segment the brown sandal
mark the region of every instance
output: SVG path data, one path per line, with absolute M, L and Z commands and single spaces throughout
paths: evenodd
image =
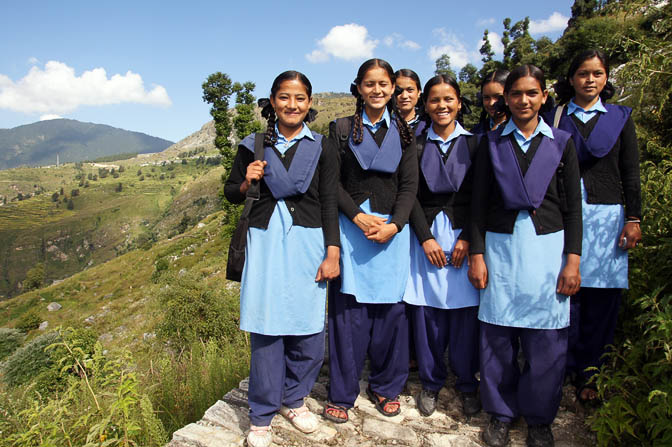
M 371 389 L 370 384 L 366 391 L 369 398 L 374 404 L 377 410 L 383 415 L 387 417 L 391 417 L 395 416 L 399 414 L 401 410 L 401 406 L 397 396 L 393 399 L 380 396 Z M 392 411 L 387 410 L 388 406 L 396 406 L 396 409 Z
M 337 423 L 344 423 L 348 422 L 349 418 L 348 413 L 348 408 L 331 403 L 327 402 L 325 406 L 322 414 L 324 418 L 332 422 Z M 339 417 L 342 413 L 345 417 Z

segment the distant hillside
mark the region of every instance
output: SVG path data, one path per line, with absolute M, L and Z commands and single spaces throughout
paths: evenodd
M 61 162 L 73 162 L 87 160 L 94 160 L 99 158 L 122 153 L 142 153 L 159 152 L 172 145 L 170 141 L 140 133 L 116 128 L 106 125 L 87 123 L 66 119 L 57 119 L 38 122 L 10 129 L 0 129 L 0 169 L 7 169 L 23 165 L 40 166 L 55 164 L 57 153 Z

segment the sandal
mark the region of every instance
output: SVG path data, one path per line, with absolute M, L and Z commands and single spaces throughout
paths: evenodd
M 269 447 L 272 443 L 272 431 L 271 426 L 259 426 L 251 425 L 248 433 L 246 438 L 247 440 L 247 445 L 250 447 Z
M 349 418 L 348 413 L 348 408 L 331 403 L 327 402 L 325 406 L 322 414 L 324 418 L 332 422 L 340 424 L 348 422 Z M 341 413 L 345 417 L 340 417 Z
M 369 385 L 366 391 L 369 398 L 374 404 L 377 410 L 383 415 L 387 417 L 391 417 L 395 416 L 399 414 L 401 410 L 401 406 L 398 397 L 392 398 L 385 398 L 379 395 L 373 391 Z M 387 409 L 388 406 L 396 406 L 396 410 L 388 411 Z
M 292 425 L 300 431 L 306 434 L 314 432 L 319 427 L 319 423 L 316 417 L 310 411 L 305 404 L 300 407 L 293 409 L 285 407 L 281 407 L 280 414 L 289 420 Z

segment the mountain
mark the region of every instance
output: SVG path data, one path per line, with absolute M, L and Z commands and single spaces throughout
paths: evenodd
M 60 162 L 73 162 L 87 160 L 93 160 L 110 155 L 160 152 L 174 143 L 138 132 L 134 132 L 99 124 L 81 122 L 68 119 L 56 119 L 43 121 L 10 129 L 0 129 L 0 169 L 7 169 L 23 165 L 54 165 L 58 154 Z

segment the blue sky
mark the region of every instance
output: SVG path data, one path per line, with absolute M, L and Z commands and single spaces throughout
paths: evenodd
M 533 37 L 545 35 L 554 40 L 560 36 L 570 14 L 572 0 L 511 2 L 489 1 L 364 2 L 344 0 L 334 3 L 309 1 L 133 1 L 117 0 L 113 2 L 2 0 L 0 10 L 0 128 L 10 128 L 55 116 L 111 125 L 176 141 L 199 129 L 209 118 L 209 106 L 202 101 L 201 84 L 211 72 L 223 71 L 235 81 L 254 81 L 258 97 L 267 95 L 274 76 L 287 69 L 301 70 L 312 81 L 314 92 L 347 91 L 360 63 L 372 56 L 388 60 L 394 68 L 414 68 L 423 81 L 433 74 L 435 57 L 446 51 L 450 55 L 456 72 L 468 61 L 480 67 L 478 50 L 484 29 L 489 28 L 498 45 L 505 16 L 514 22 L 529 15 Z

